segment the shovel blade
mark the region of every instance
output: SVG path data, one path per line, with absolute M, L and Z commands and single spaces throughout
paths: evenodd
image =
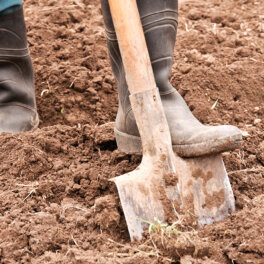
M 148 227 L 147 221 L 154 223 L 155 219 L 164 220 L 165 216 L 164 200 L 168 201 L 168 196 L 171 202 L 178 201 L 180 199 L 177 185 L 175 186 L 165 186 L 162 174 L 162 170 L 154 165 L 145 163 L 140 165 L 137 169 L 131 172 L 112 179 L 116 184 L 122 206 L 127 224 L 131 240 L 141 240 L 143 231 Z
M 181 191 L 181 196 L 184 209 L 189 211 L 195 215 L 199 227 L 202 227 L 207 224 L 211 224 L 216 221 L 219 221 L 235 211 L 235 202 L 233 192 L 231 186 L 224 164 L 221 154 L 213 155 L 202 157 L 187 159 L 184 160 L 185 164 L 188 168 L 186 175 L 181 175 L 180 179 Z M 176 158 L 176 166 L 179 166 L 182 161 Z
M 171 185 L 166 184 L 164 178 L 164 171 L 149 160 L 148 162 L 143 162 L 138 168 L 131 172 L 112 179 L 116 184 L 127 224 L 131 240 L 141 240 L 143 231 L 149 226 L 146 222 L 155 223 L 155 219 L 161 221 L 174 214 L 172 205 L 170 213 L 168 210 L 168 200 L 170 205 L 182 203 L 181 207 L 183 208 L 185 213 L 191 213 L 197 222 L 199 227 L 221 220 L 235 210 L 235 205 L 233 193 L 221 155 L 212 155 L 207 157 L 187 159 L 183 159 L 176 156 L 175 163 L 179 180 L 179 184 Z

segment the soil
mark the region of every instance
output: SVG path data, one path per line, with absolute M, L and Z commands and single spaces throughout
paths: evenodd
M 228 0 L 188 1 L 180 5 L 178 34 L 170 80 L 182 95 L 197 118 L 205 124 L 234 124 L 243 131 L 244 141 L 242 149 L 223 154 L 236 200 L 236 212 L 223 220 L 201 229 L 194 229 L 187 226 L 183 217 L 179 216 L 173 227 L 146 233 L 143 241 L 131 243 L 115 185 L 109 179 L 135 169 L 142 157 L 120 153 L 117 149 L 113 133 L 113 126 L 118 104 L 117 90 L 108 57 L 99 0 L 27 0 L 24 4 L 29 43 L 35 70 L 35 80 L 38 109 L 41 119 L 40 128 L 32 132 L 0 135 L 0 225 L 0 263 L 7 263 L 152 263 L 193 263 L 264 264 L 264 133 L 264 66 L 264 5 L 255 0 Z

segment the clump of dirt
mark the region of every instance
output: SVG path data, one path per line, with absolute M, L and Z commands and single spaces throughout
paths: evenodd
M 213 253 L 208 242 L 204 239 L 199 238 L 195 232 L 182 232 L 177 233 L 173 233 L 168 236 L 163 236 L 159 234 L 152 235 L 152 240 L 160 251 L 162 255 L 171 259 L 171 262 L 176 261 L 180 261 L 181 258 L 185 256 L 191 256 L 195 258 L 199 258 L 210 257 Z
M 237 213 L 201 230 L 194 230 L 184 222 L 174 228 L 179 231 L 162 236 L 160 232 L 146 234 L 143 241 L 130 243 L 125 220 L 115 185 L 109 179 L 134 170 L 141 161 L 141 157 L 122 153 L 117 150 L 113 132 L 113 123 L 117 110 L 118 96 L 108 57 L 99 0 L 45 0 L 41 1 L 29 0 L 24 3 L 30 49 L 35 69 L 37 102 L 41 120 L 40 129 L 32 132 L 0 135 L 0 225 L 0 263 L 7 263 L 145 263 L 227 263 L 263 263 L 264 255 L 263 242 L 264 163 L 263 154 L 264 147 L 263 122 L 264 76 L 263 65 L 264 39 L 263 18 L 264 6 L 257 1 L 214 0 L 206 1 L 188 1 L 180 5 L 178 34 L 170 80 L 182 95 L 197 118 L 206 124 L 233 124 L 242 129 L 245 141 L 242 149 L 223 154 L 236 200 Z
M 264 255 L 264 237 L 260 235 L 263 231 L 263 223 L 264 211 L 263 209 L 264 195 L 262 194 L 253 199 L 243 210 L 239 211 L 233 216 L 211 226 L 207 226 L 204 230 L 199 231 L 200 236 L 208 238 L 214 243 L 214 246 L 221 250 L 229 261 L 237 263 L 256 263 L 258 264 L 263 263 Z

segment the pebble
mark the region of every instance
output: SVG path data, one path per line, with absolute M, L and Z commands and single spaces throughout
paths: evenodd
M 96 76 L 98 77 L 93 78 L 92 82 L 97 83 L 102 83 L 103 79 L 101 76 Z
M 179 65 L 178 68 L 181 73 L 186 74 L 190 72 L 191 68 L 191 66 L 187 64 L 183 65 Z
M 191 20 L 198 20 L 202 18 L 202 14 L 199 10 L 195 9 L 191 9 L 188 14 L 188 18 Z
M 247 48 L 241 47 L 237 49 L 236 54 L 237 55 L 241 56 L 242 57 L 249 57 L 251 54 L 251 50 Z
M 205 60 L 205 64 L 208 66 L 209 66 L 215 62 L 215 58 L 210 54 L 207 54 L 203 56 Z
M 255 119 L 254 122 L 255 125 L 261 122 L 263 120 L 259 119 Z
M 248 137 L 249 135 L 250 134 L 246 131 L 241 130 L 242 136 L 244 137 Z
M 221 23 L 224 19 L 226 16 L 226 15 L 220 12 L 214 12 L 211 17 L 211 22 L 214 23 Z
M 255 113 L 259 111 L 260 109 L 260 107 L 254 107 L 254 111 Z
M 93 88 L 91 87 L 86 90 L 93 95 L 96 95 L 97 93 L 97 91 Z

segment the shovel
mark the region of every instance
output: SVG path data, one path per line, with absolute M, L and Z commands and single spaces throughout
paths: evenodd
M 210 224 L 223 218 L 235 210 L 233 194 L 221 155 L 214 155 L 205 157 L 189 159 L 182 159 L 173 152 L 170 133 L 162 105 L 161 99 L 155 81 L 138 10 L 136 0 L 109 0 L 110 7 L 126 74 L 126 78 L 130 93 L 130 99 L 142 142 L 142 161 L 138 168 L 126 174 L 112 179 L 116 184 L 125 216 L 131 240 L 142 238 L 142 234 L 147 225 L 145 222 L 166 221 L 173 216 L 175 208 L 179 208 L 190 218 L 191 222 L 195 222 L 201 227 L 206 224 Z

